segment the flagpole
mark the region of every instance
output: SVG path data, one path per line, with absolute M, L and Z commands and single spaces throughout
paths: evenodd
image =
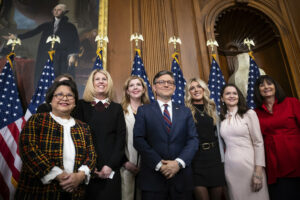
M 133 40 L 135 43 L 135 55 L 134 59 L 133 64 L 131 75 L 133 76 L 134 75 L 139 77 L 143 79 L 147 86 L 148 91 L 148 95 L 151 102 L 155 101 L 155 99 L 150 82 L 149 83 L 148 77 L 146 71 L 144 67 L 143 61 L 141 57 L 141 51 L 138 47 L 139 41 L 144 41 L 143 37 L 142 35 L 138 33 L 135 33 L 131 35 L 130 39 L 131 43 Z
M 212 62 L 211 60 L 211 65 L 208 83 L 208 87 L 210 92 L 210 98 L 213 99 L 216 105 L 216 108 L 219 113 L 220 109 L 220 94 L 222 87 L 226 84 L 221 70 L 219 66 L 216 58 L 215 47 L 218 47 L 218 44 L 216 40 L 209 39 L 207 42 L 207 46 L 211 48 L 211 56 Z
M 173 36 L 169 38 L 169 44 L 173 44 L 174 49 L 174 53 L 172 54 L 173 62 L 172 60 L 171 70 L 172 74 L 173 72 L 176 88 L 174 93 L 172 96 L 172 102 L 174 102 L 178 104 L 184 105 L 184 101 L 185 89 L 186 82 L 184 78 L 183 74 L 180 67 L 179 58 L 179 53 L 177 50 L 177 44 L 180 45 L 181 43 L 181 41 L 179 37 Z
M 7 199 L 13 199 L 15 191 L 16 190 L 22 164 L 19 154 L 18 147 L 18 140 L 21 130 L 25 124 L 25 121 L 23 115 L 23 111 L 21 101 L 19 95 L 17 84 L 13 71 L 13 60 L 15 56 L 14 49 L 16 45 L 20 45 L 21 43 L 20 39 L 16 38 L 17 39 L 12 39 L 7 42 L 7 45 L 12 45 L 12 49 L 10 53 L 6 56 L 7 60 L 5 65 L 0 74 L 0 108 L 1 112 L 0 121 L 0 133 L 1 137 L 0 142 L 0 155 L 1 153 L 0 162 L 2 164 L 0 168 L 0 183 L 1 187 L 0 192 L 0 198 Z
M 248 38 L 245 38 L 243 42 L 245 46 L 246 44 L 247 46 L 249 51 L 248 53 L 250 58 L 248 78 L 247 90 L 247 94 L 246 98 L 247 102 L 247 106 L 252 109 L 254 109 L 256 106 L 254 100 L 254 86 L 256 81 L 260 76 L 260 72 L 258 67 L 255 61 L 252 50 L 251 51 L 251 46 L 255 46 L 255 44 L 253 40 Z
M 103 37 L 107 37 L 108 16 L 108 0 L 102 0 L 100 1 L 99 2 L 99 6 L 98 23 L 98 35 Z M 107 57 L 107 43 L 104 43 L 102 47 L 103 49 L 103 59 L 102 57 L 103 63 L 103 67 L 106 71 L 107 67 L 107 63 L 106 65 Z M 98 42 L 97 47 L 98 50 L 100 48 L 100 44 Z

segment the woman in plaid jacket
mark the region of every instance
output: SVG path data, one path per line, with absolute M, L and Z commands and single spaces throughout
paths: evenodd
M 73 81 L 63 81 L 54 83 L 49 90 L 46 97 L 46 102 L 51 104 L 52 112 L 48 113 L 34 114 L 28 121 L 22 131 L 20 138 L 20 155 L 23 163 L 15 199 L 82 199 L 84 196 L 85 186 L 89 181 L 90 173 L 94 168 L 96 159 L 89 126 L 82 122 L 71 117 L 70 114 L 77 102 L 78 96 L 76 85 Z

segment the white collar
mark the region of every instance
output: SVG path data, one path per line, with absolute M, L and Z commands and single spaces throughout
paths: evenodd
M 102 100 L 96 99 L 98 98 L 94 98 L 94 101 L 97 103 L 95 104 L 99 103 L 100 100 L 103 104 L 105 103 L 108 103 L 109 105 L 110 101 L 109 98 L 107 98 Z
M 71 127 L 75 125 L 75 121 L 74 118 L 70 117 L 70 119 L 64 119 L 55 115 L 51 112 L 50 113 L 51 117 L 59 124 L 63 126 L 66 126 Z
M 162 100 L 157 100 L 158 103 L 160 107 L 164 107 L 164 104 L 168 104 L 168 108 L 171 108 L 172 106 L 172 102 L 170 99 L 167 103 L 160 101 Z

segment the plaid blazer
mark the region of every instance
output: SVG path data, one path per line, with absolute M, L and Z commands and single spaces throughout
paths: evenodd
M 53 167 L 57 166 L 63 169 L 63 127 L 52 118 L 49 113 L 41 113 L 34 115 L 28 120 L 21 133 L 19 142 L 20 154 L 23 163 L 15 199 L 60 199 L 63 192 L 57 180 L 52 180 L 50 184 L 43 184 L 40 179 L 50 172 Z M 78 120 L 76 120 L 75 126 L 71 127 L 71 134 L 74 144 L 76 153 L 75 158 L 74 172 L 78 172 L 78 168 L 82 165 L 87 165 L 92 170 L 95 168 L 96 156 L 93 145 L 90 129 L 88 125 Z M 72 199 L 82 199 L 84 196 L 85 187 L 84 183 L 81 183 L 76 191 L 72 193 Z

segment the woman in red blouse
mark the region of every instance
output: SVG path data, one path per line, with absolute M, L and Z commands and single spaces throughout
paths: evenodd
M 289 97 L 286 97 L 283 90 L 277 82 L 268 75 L 262 75 L 256 82 L 255 86 L 254 99 L 257 106 L 255 110 L 259 118 L 261 130 L 264 139 L 266 158 L 266 165 L 268 180 L 270 197 L 272 200 L 277 199 L 300 199 L 300 103 L 298 99 Z

